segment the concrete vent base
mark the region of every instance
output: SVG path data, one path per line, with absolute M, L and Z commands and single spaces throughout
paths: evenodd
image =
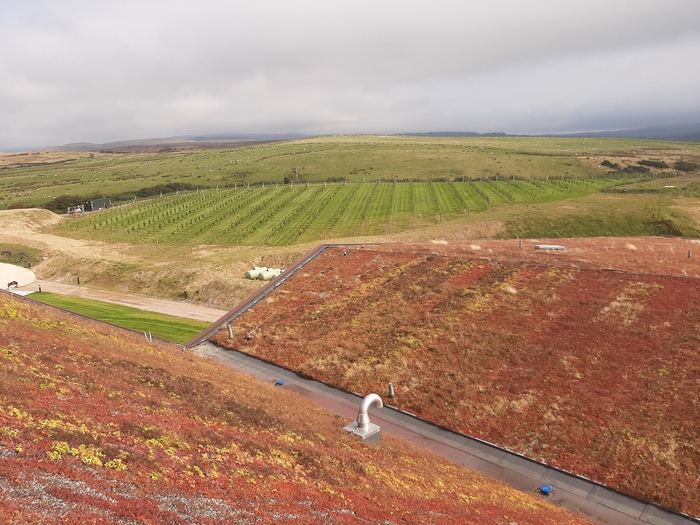
M 381 441 L 380 434 L 380 427 L 370 422 L 368 411 L 371 406 L 379 408 L 383 408 L 383 402 L 380 397 L 375 393 L 371 393 L 364 397 L 360 405 L 357 420 L 344 428 L 345 431 L 352 433 L 362 438 L 364 442 L 373 443 L 378 443 Z
M 380 428 L 377 424 L 369 423 L 367 429 L 361 429 L 356 421 L 343 428 L 347 432 L 352 433 L 361 438 L 364 442 L 369 443 L 380 443 L 381 441 Z

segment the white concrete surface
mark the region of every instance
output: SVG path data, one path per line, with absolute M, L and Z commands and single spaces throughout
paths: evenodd
M 13 281 L 17 281 L 19 286 L 24 286 L 33 282 L 36 280 L 35 274 L 29 269 L 14 265 L 4 263 L 0 263 L 0 288 L 7 289 L 8 283 Z

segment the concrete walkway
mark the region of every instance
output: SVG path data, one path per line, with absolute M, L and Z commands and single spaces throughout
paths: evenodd
M 381 410 L 370 409 L 371 422 L 380 425 L 382 433 L 398 437 L 446 458 L 455 463 L 500 480 L 519 490 L 539 495 L 538 489 L 543 483 L 552 486 L 555 492 L 546 499 L 552 503 L 572 511 L 602 525 L 699 525 L 700 520 L 674 513 L 635 499 L 590 481 L 541 464 L 482 441 L 441 428 L 385 405 Z M 284 388 L 303 395 L 318 405 L 352 422 L 357 418 L 361 397 L 322 383 L 305 379 L 290 371 L 242 353 L 223 349 L 208 341 L 192 348 L 198 354 L 205 355 L 263 381 L 285 380 Z M 387 393 L 379 393 L 383 398 Z
M 0 263 L 0 287 L 7 288 L 7 284 L 11 282 L 17 281 L 19 286 L 27 285 L 35 281 L 35 274 L 29 269 L 15 265 L 4 263 Z

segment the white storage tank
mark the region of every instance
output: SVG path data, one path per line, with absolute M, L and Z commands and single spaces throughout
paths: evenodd
M 261 273 L 268 270 L 267 268 L 263 267 L 254 267 L 254 269 L 250 270 L 247 271 L 245 275 L 246 278 L 251 280 L 258 279 Z
M 259 274 L 258 279 L 265 280 L 263 281 L 268 281 L 281 274 L 281 269 L 277 268 L 267 268 L 267 269 Z

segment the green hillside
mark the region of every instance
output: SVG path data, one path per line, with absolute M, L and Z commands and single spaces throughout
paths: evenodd
M 73 237 L 135 243 L 257 245 L 284 245 L 363 235 L 379 235 L 400 233 L 411 228 L 430 225 L 495 208 L 518 204 L 534 204 L 586 196 L 608 187 L 637 182 L 638 178 L 532 180 L 494 180 L 455 182 L 403 182 L 278 184 L 203 191 L 159 197 L 93 214 L 87 214 L 62 223 L 57 232 Z
M 666 161 L 670 168 L 676 160 L 697 161 L 700 156 L 700 144 L 618 139 L 483 137 L 449 138 L 386 136 L 328 136 L 309 139 L 216 150 L 188 151 L 166 151 L 146 154 L 96 153 L 88 157 L 78 154 L 53 163 L 17 164 L 0 169 L 0 209 L 15 206 L 44 206 L 63 213 L 68 205 L 99 196 L 109 197 L 116 201 L 125 201 L 177 190 L 178 186 L 193 189 L 234 187 L 242 184 L 281 183 L 286 179 L 292 183 L 332 181 L 364 182 L 396 180 L 445 181 L 477 180 L 515 177 L 529 179 L 596 177 L 606 175 L 611 169 L 600 163 L 609 158 L 622 169 L 643 159 L 652 159 L 656 162 Z M 29 157 L 18 157 L 25 162 Z

